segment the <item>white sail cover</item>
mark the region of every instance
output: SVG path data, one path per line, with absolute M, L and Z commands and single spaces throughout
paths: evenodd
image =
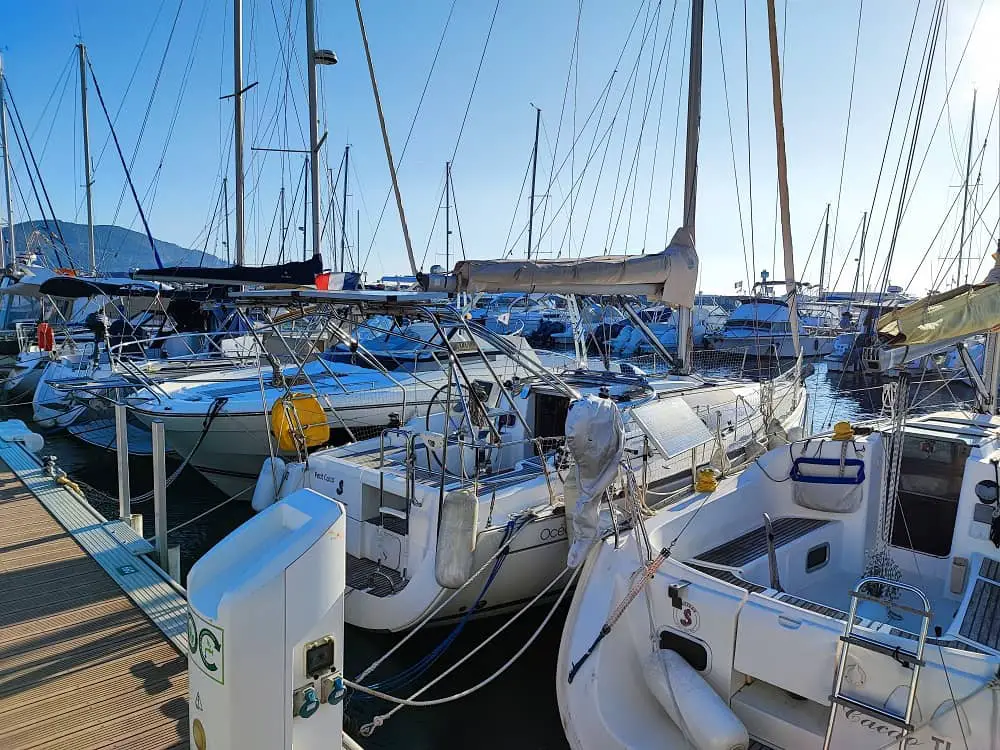
M 660 300 L 667 305 L 693 307 L 698 273 L 698 257 L 689 233 L 681 228 L 675 234 L 670 244 L 662 253 L 631 256 L 608 256 L 563 260 L 465 260 L 456 264 L 454 271 L 458 291 L 474 293 L 516 292 L 591 295 L 621 294 L 646 296 L 650 300 Z

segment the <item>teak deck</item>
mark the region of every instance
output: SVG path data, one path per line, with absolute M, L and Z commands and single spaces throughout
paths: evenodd
M 59 522 L 8 466 L 0 460 L 0 747 L 4 750 L 94 750 L 101 748 L 148 750 L 188 748 L 187 658 Z

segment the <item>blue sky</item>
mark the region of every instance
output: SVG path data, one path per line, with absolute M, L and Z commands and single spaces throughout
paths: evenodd
M 542 257 L 657 251 L 680 221 L 688 2 L 546 0 L 366 2 L 363 6 L 416 256 L 426 266 L 444 261 L 443 172 L 451 158 L 462 242 L 453 217 L 452 256 L 493 257 L 526 252 L 527 176 L 534 128 L 534 104 L 543 110 L 535 231 Z M 0 44 L 9 81 L 59 218 L 84 221 L 78 106 L 77 36 L 85 41 L 127 157 L 139 146 L 132 173 L 156 237 L 226 255 L 219 199 L 222 178 L 231 174 L 231 92 L 231 3 L 226 0 L 39 0 L 1 0 Z M 932 0 L 870 0 L 864 5 L 842 190 L 840 184 L 859 8 L 857 1 L 779 0 L 779 21 L 784 38 L 784 92 L 794 245 L 799 278 L 818 280 L 820 251 L 812 246 L 827 202 L 833 203 L 832 278 L 850 288 L 858 249 L 850 247 L 864 211 L 871 206 L 914 14 L 916 29 L 861 276 L 878 278 L 894 224 L 898 194 L 888 192 L 903 147 L 902 130 L 917 83 L 917 65 L 931 21 Z M 743 4 L 734 0 L 706 3 L 703 110 L 697 228 L 704 291 L 724 292 L 765 268 L 782 278 L 780 246 L 775 257 L 775 164 L 765 4 L 749 1 L 745 36 Z M 997 115 L 999 1 L 950 2 L 939 41 L 916 152 L 912 192 L 899 233 L 889 279 L 919 294 L 955 279 L 943 256 L 954 256 L 973 88 L 979 88 L 973 154 L 986 150 L 973 171 L 967 250 L 975 270 L 996 235 L 998 166 Z M 251 146 L 301 149 L 307 134 L 302 0 L 244 0 L 244 82 L 259 82 L 246 96 L 248 167 L 248 259 L 278 259 L 277 205 L 283 184 L 290 213 L 286 256 L 301 256 L 301 156 L 249 150 Z M 351 143 L 347 231 L 354 246 L 360 210 L 360 254 L 370 277 L 408 271 L 395 205 L 390 201 L 375 232 L 390 185 L 353 2 L 319 0 L 318 43 L 337 52 L 340 64 L 320 70 L 324 152 L 323 203 L 329 202 L 329 173 L 339 173 L 343 146 Z M 133 202 L 123 194 L 122 172 L 94 91 L 90 91 L 96 221 L 140 228 Z M 27 196 L 27 173 L 15 148 L 15 167 Z M 327 265 L 332 225 L 324 239 Z M 19 199 L 16 220 L 27 218 Z

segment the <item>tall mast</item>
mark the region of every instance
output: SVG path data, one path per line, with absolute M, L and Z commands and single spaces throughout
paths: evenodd
M 703 39 L 704 0 L 691 0 L 691 28 L 686 135 L 685 170 L 683 217 L 683 229 L 689 237 L 691 242 L 695 244 L 698 155 L 700 134 Z M 690 372 L 692 363 L 692 312 L 690 308 L 680 307 L 677 312 L 678 357 L 682 373 Z
M 310 163 L 309 157 L 306 155 L 303 170 L 303 235 L 302 258 L 303 261 L 307 260 L 307 246 L 309 223 L 308 202 L 305 187 L 305 182 L 309 179 Z
M 406 250 L 411 270 L 414 275 L 419 274 L 413 250 L 412 242 L 409 232 L 401 195 L 396 168 L 393 158 L 375 73 L 370 48 L 364 23 L 360 0 L 355 0 L 355 5 L 374 97 L 386 156 Z
M 536 118 L 533 151 L 532 152 L 532 172 L 530 193 L 529 200 L 529 215 L 528 232 L 527 259 L 531 259 L 535 197 L 537 166 L 538 147 L 540 124 L 541 109 L 536 107 Z
M 797 304 L 797 293 L 790 219 L 787 167 L 784 133 L 780 66 L 778 48 L 775 0 L 767 0 L 772 86 L 772 94 L 775 128 L 778 186 L 786 291 L 788 296 L 789 318 L 793 348 L 797 358 L 801 352 L 799 338 Z
M 234 143 L 235 187 L 235 222 L 236 234 L 235 261 L 237 265 L 245 265 L 244 204 L 244 158 L 243 91 L 242 48 L 242 0 L 234 0 L 234 17 L 233 22 L 234 44 Z
M 77 44 L 79 56 L 83 145 L 84 172 L 86 192 L 89 261 L 91 275 L 97 275 L 94 232 L 92 193 L 92 185 L 90 153 L 86 74 L 86 51 L 84 43 Z
M 315 0 L 305 0 L 307 57 L 310 143 L 311 166 L 310 179 L 312 238 L 313 258 L 321 258 L 320 241 L 321 222 L 320 215 L 320 166 L 319 153 L 320 145 L 319 132 L 317 79 L 316 66 L 322 64 L 336 64 L 336 56 L 331 52 L 324 50 L 318 51 L 316 47 L 315 22 Z
M 968 283 L 968 269 L 966 268 L 964 281 L 962 275 L 963 259 L 966 237 L 966 221 L 969 198 L 971 164 L 976 104 L 976 90 L 974 90 L 972 104 L 967 152 L 967 160 L 963 190 L 963 202 L 958 259 L 958 270 L 956 279 L 958 284 Z
M 445 208 L 446 212 L 445 219 L 445 271 L 450 271 L 450 236 L 451 232 L 450 227 L 450 193 L 451 171 L 451 161 L 446 162 L 445 187 L 445 198 L 446 204 Z
M 348 183 L 348 174 L 350 145 L 345 145 L 344 162 L 344 173 L 342 199 L 341 224 L 340 263 L 338 270 L 342 271 L 346 271 L 345 258 L 345 252 L 347 244 L 346 238 Z
M 865 245 L 867 230 L 868 211 L 863 212 L 861 231 L 861 238 L 854 282 L 851 293 L 855 293 L 859 291 L 861 270 L 863 266 L 863 256 Z
M 818 291 L 818 297 L 822 299 L 824 291 L 824 278 L 826 267 L 829 227 L 830 204 L 827 203 L 824 217 L 824 230 L 821 257 L 819 278 Z
M 8 226 L 8 240 L 9 258 L 3 246 L 2 238 L 0 238 L 0 265 L 6 266 L 8 262 L 13 263 L 16 254 L 15 247 L 15 232 L 13 220 L 12 179 L 11 165 L 8 144 L 6 107 L 6 85 L 3 70 L 2 57 L 0 57 L 0 139 L 4 154 L 4 168 L 7 222 Z

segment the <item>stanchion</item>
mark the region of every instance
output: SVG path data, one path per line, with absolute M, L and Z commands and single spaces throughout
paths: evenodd
M 120 519 L 128 523 L 139 536 L 143 536 L 142 514 L 131 514 L 131 505 L 128 438 L 127 427 L 127 408 L 125 404 L 115 404 L 115 425 L 118 480 L 119 514 Z
M 157 556 L 161 568 L 169 571 L 167 524 L 166 491 L 165 443 L 164 426 L 162 420 L 156 419 L 152 423 L 153 481 L 154 511 L 154 518 Z

